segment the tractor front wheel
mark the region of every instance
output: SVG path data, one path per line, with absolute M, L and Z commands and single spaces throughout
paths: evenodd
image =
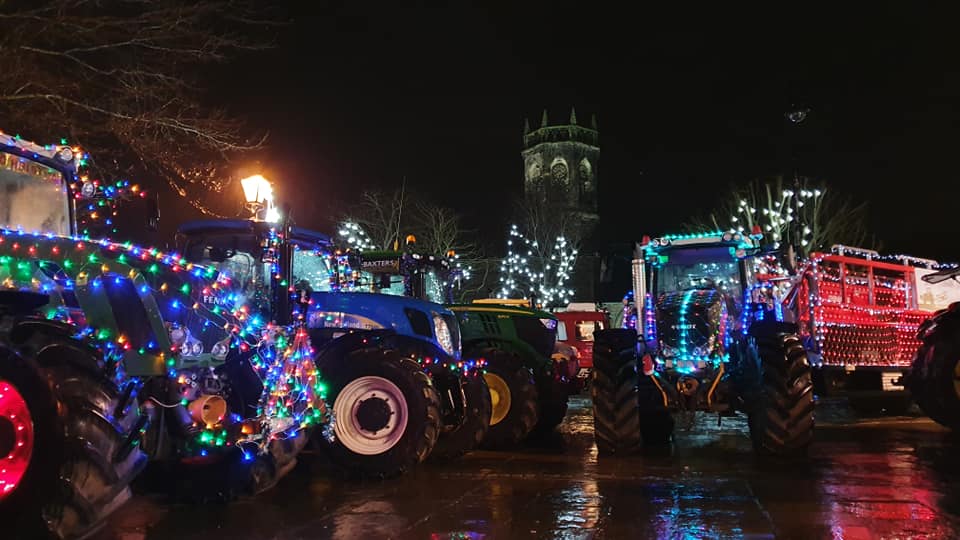
M 597 332 L 595 336 L 594 361 L 590 385 L 593 404 L 595 439 L 599 453 L 606 455 L 625 455 L 639 451 L 645 445 L 669 444 L 672 435 L 674 422 L 652 375 L 643 375 L 640 369 L 636 346 L 637 342 L 636 332 L 630 329 L 610 329 Z
M 317 434 L 316 440 L 348 475 L 365 478 L 386 478 L 400 475 L 426 459 L 436 443 L 440 428 L 439 398 L 428 376 L 416 362 L 392 350 L 364 349 L 353 352 L 335 365 L 322 367 L 323 377 L 330 383 L 334 414 L 335 441 L 330 442 Z
M 491 394 L 485 379 L 479 370 L 473 370 L 464 376 L 461 385 L 465 397 L 466 405 L 465 417 L 463 423 L 455 429 L 441 434 L 431 454 L 431 458 L 443 460 L 457 458 L 477 448 L 483 441 L 490 427 L 491 413 L 492 409 Z
M 814 422 L 814 403 L 811 367 L 805 350 L 798 336 L 791 334 L 778 333 L 773 335 L 756 337 L 756 352 L 741 360 L 752 364 L 750 369 L 754 374 L 748 398 L 748 419 L 751 438 L 758 453 L 769 455 L 803 455 L 813 438 Z
M 490 426 L 482 446 L 491 449 L 502 449 L 515 447 L 528 436 L 537 424 L 538 416 L 538 392 L 532 374 L 519 360 L 516 356 L 503 351 L 490 350 L 481 355 L 488 361 L 483 376 L 490 392 L 492 408 Z

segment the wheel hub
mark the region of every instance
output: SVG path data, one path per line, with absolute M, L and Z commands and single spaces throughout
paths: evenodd
M 388 425 L 390 418 L 393 413 L 385 399 L 374 395 L 369 398 L 360 401 L 357 410 L 357 419 L 361 428 L 366 431 L 374 433 L 384 428 Z
M 381 454 L 393 448 L 402 438 L 408 425 L 409 415 L 406 398 L 398 386 L 390 380 L 377 376 L 362 376 L 348 383 L 338 394 L 334 402 L 334 416 L 336 420 L 334 427 L 336 438 L 341 444 L 354 453 L 368 456 Z
M 486 372 L 483 376 L 488 385 L 491 396 L 491 401 L 492 409 L 490 426 L 495 425 L 502 421 L 508 414 L 510 410 L 512 402 L 512 398 L 510 389 L 505 380 L 497 374 L 490 372 Z
M 30 463 L 32 455 L 34 435 L 34 429 L 31 414 L 24 398 L 13 384 L 0 378 L 0 501 L 15 489 L 22 479 Z

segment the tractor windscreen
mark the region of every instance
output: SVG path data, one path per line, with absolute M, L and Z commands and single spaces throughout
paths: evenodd
M 243 234 L 218 234 L 191 239 L 187 245 L 185 258 L 196 263 L 217 268 L 220 273 L 230 278 L 232 285 L 243 297 L 238 304 L 251 303 L 260 310 L 268 313 L 271 299 L 271 262 L 263 260 L 261 248 L 253 235 Z
M 735 295 L 741 289 L 739 263 L 730 253 L 728 247 L 708 247 L 670 250 L 666 256 L 667 260 L 657 271 L 657 294 L 701 288 L 715 288 Z
M 312 292 L 328 292 L 332 290 L 334 278 L 328 256 L 324 253 L 309 249 L 298 249 L 293 254 L 293 280 L 295 287 Z
M 431 302 L 442 304 L 447 302 L 444 292 L 445 287 L 441 277 L 435 269 L 430 268 L 423 271 L 424 289 L 424 293 L 425 299 Z
M 69 205 L 64 175 L 60 171 L 10 153 L 0 151 L 0 227 L 12 229 L 20 228 L 29 232 L 43 232 L 66 236 L 70 234 Z

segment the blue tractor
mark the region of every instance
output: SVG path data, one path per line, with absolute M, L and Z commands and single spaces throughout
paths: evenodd
M 674 425 L 672 413 L 679 411 L 707 411 L 729 416 L 739 410 L 747 414 L 753 446 L 760 454 L 802 454 L 812 439 L 814 403 L 810 361 L 789 313 L 781 307 L 779 283 L 766 279 L 758 268 L 769 254 L 762 251 L 758 235 L 716 232 L 703 234 L 670 236 L 642 242 L 633 264 L 634 293 L 637 315 L 635 328 L 603 330 L 596 334 L 592 391 L 597 449 L 604 455 L 634 452 L 644 445 L 669 443 Z
M 275 257 L 286 281 L 280 283 L 299 298 L 321 377 L 328 385 L 327 397 L 335 417 L 334 438 L 315 437 L 316 443 L 353 477 L 386 477 L 398 475 L 426 459 L 434 450 L 459 456 L 458 445 L 469 443 L 447 440 L 466 419 L 466 402 L 461 383 L 465 370 L 460 360 L 460 335 L 456 316 L 442 305 L 411 298 L 348 291 L 346 286 L 352 279 L 348 257 L 339 257 L 328 236 L 299 227 L 247 220 L 210 220 L 182 224 L 177 235 L 178 248 L 188 260 L 213 266 L 242 282 L 254 305 L 281 302 L 288 295 L 267 290 L 270 282 L 262 260 Z

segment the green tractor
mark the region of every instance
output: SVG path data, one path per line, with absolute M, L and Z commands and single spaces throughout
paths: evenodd
M 480 300 L 470 304 L 453 304 L 453 290 L 461 271 L 450 262 L 456 259 L 454 252 L 442 257 L 416 253 L 414 239 L 408 238 L 408 251 L 368 251 L 361 253 L 362 271 L 367 274 L 359 282 L 373 290 L 390 294 L 402 294 L 444 303 L 457 315 L 463 346 L 463 358 L 481 365 L 484 380 L 489 390 L 491 403 L 490 426 L 483 440 L 483 446 L 489 448 L 508 448 L 518 444 L 533 432 L 548 432 L 561 423 L 566 413 L 568 397 L 580 389 L 576 374 L 578 370 L 576 357 L 563 353 L 556 340 L 557 318 L 550 313 L 531 308 L 527 301 L 493 300 Z
M 309 342 L 292 301 L 288 311 L 261 312 L 225 274 L 158 250 L 77 236 L 78 217 L 88 208 L 99 208 L 103 189 L 77 175 L 83 153 L 67 146 L 41 146 L 0 133 L 0 342 L 0 512 L 4 530 L 19 538 L 80 538 L 93 533 L 130 495 L 129 485 L 149 461 L 168 475 L 175 493 L 196 501 L 266 490 L 292 468 L 313 427 L 324 426 L 329 437 L 333 428 L 323 397 L 325 389 L 314 364 Z M 290 300 L 278 272 L 270 275 L 276 297 Z

